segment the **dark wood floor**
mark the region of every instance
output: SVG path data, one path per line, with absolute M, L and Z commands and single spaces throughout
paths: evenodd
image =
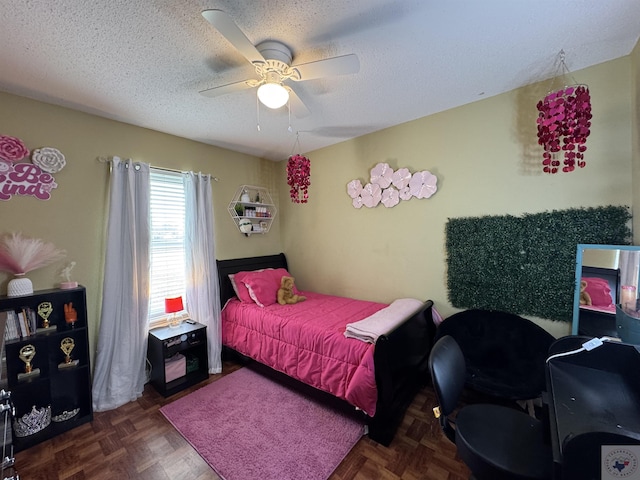
M 22 480 L 146 479 L 151 480 L 219 480 L 219 478 L 196 452 L 168 422 L 159 411 L 160 407 L 210 382 L 218 380 L 222 375 L 212 375 L 207 381 L 166 399 L 157 393 L 152 386 L 147 385 L 141 398 L 112 411 L 95 413 L 94 421 L 15 455 L 17 470 Z M 396 436 L 388 448 L 363 437 L 331 476 L 331 480 L 468 480 L 469 470 L 456 456 L 456 448 L 442 434 L 431 410 L 436 403 L 430 386 L 421 390 L 412 403 Z M 225 375 L 241 367 L 237 363 L 225 362 L 223 369 Z

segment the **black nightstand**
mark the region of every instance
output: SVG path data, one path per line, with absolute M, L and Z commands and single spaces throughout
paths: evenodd
M 206 326 L 198 323 L 192 324 L 184 322 L 177 328 L 163 327 L 150 330 L 148 338 L 148 350 L 147 357 L 152 367 L 150 378 L 152 384 L 163 396 L 167 397 L 208 378 L 208 360 L 206 330 Z

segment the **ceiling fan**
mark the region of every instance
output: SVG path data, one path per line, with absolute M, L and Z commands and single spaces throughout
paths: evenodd
M 358 55 L 350 54 L 292 66 L 292 52 L 286 45 L 274 40 L 265 41 L 255 46 L 251 42 L 226 12 L 214 8 L 202 12 L 203 17 L 215 28 L 254 66 L 259 79 L 249 79 L 203 90 L 199 92 L 206 97 L 220 96 L 250 88 L 258 87 L 257 96 L 261 103 L 270 108 L 275 109 L 282 107 L 290 100 L 294 105 L 292 110 L 297 117 L 307 116 L 310 112 L 292 88 L 284 82 L 291 80 L 296 82 L 338 75 L 357 73 L 360 67 Z

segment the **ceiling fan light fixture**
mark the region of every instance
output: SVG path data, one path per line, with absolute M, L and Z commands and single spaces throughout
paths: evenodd
M 285 105 L 289 99 L 289 93 L 285 87 L 282 84 L 269 82 L 270 83 L 265 83 L 258 88 L 257 93 L 259 101 L 269 108 L 273 109 L 277 109 Z

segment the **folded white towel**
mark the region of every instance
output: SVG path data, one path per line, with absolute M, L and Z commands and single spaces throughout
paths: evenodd
M 395 300 L 388 306 L 362 320 L 347 324 L 344 334 L 346 338 L 354 338 L 366 342 L 375 344 L 379 336 L 386 334 L 415 313 L 424 306 L 424 302 L 411 298 L 403 298 Z

